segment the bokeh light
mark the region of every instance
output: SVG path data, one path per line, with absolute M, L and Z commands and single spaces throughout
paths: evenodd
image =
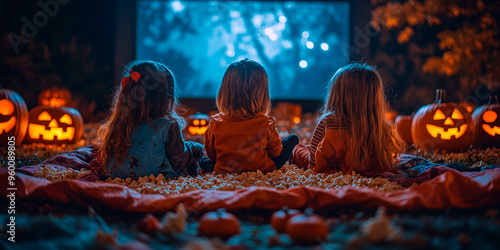
M 324 49 L 322 50 L 327 51 L 329 49 L 329 45 L 326 43 L 321 43 L 321 49 Z
M 310 41 L 309 40 L 306 44 L 307 48 L 312 49 L 314 48 L 314 43 Z
M 281 23 L 286 23 L 287 19 L 285 16 L 281 16 L 280 15 L 279 20 Z
M 299 66 L 302 68 L 306 68 L 308 65 L 307 61 L 303 60 L 302 59 L 299 63 Z
M 308 38 L 310 34 L 308 33 L 310 32 L 305 31 L 303 32 L 302 33 L 302 37 L 304 38 Z
M 181 2 L 182 1 L 173 1 L 171 4 L 171 6 L 174 11 L 174 12 L 178 12 L 182 11 L 185 7 Z

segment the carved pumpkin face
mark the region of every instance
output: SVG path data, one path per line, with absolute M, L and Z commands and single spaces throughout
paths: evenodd
M 26 105 L 24 101 L 20 95 L 15 92 L 11 90 L 4 89 L 0 89 L 0 146 L 6 146 L 8 142 L 8 137 L 14 136 L 16 139 L 16 145 L 19 145 L 22 141 L 25 135 L 28 122 L 28 113 Z
M 457 151 L 469 149 L 473 139 L 473 129 L 471 116 L 461 104 L 445 102 L 445 94 L 444 90 L 438 90 L 438 94 L 435 103 L 423 106 L 418 110 L 413 119 L 412 126 L 412 139 L 417 148 L 429 151 L 433 151 L 437 149 L 449 151 Z
M 496 103 L 498 98 L 494 97 L 490 100 L 490 104 L 484 105 L 479 107 L 474 111 L 472 116 L 473 118 L 475 129 L 475 134 L 474 145 L 485 148 L 490 147 L 500 147 L 500 104 Z
M 38 103 L 40 106 L 61 107 L 66 106 L 70 106 L 71 102 L 71 95 L 70 91 L 64 88 L 49 88 L 51 89 L 46 89 L 41 92 L 38 98 Z
M 432 137 L 437 138 L 439 137 L 444 140 L 451 140 L 453 137 L 457 139 L 463 136 L 466 131 L 468 127 L 468 124 L 464 124 L 464 117 L 462 113 L 459 109 L 455 108 L 451 109 L 445 109 L 445 113 L 446 112 L 452 111 L 451 115 L 446 115 L 441 109 L 437 108 L 431 120 L 426 126 L 427 131 Z
M 4 122 L 0 122 L 0 133 L 7 133 L 9 132 L 15 127 L 16 123 L 16 118 L 13 114 L 15 109 L 14 105 L 11 101 L 6 99 L 2 99 L 1 101 L 0 99 L 0 114 L 6 117 L 10 117 L 11 118 Z
M 36 142 L 50 144 L 75 143 L 81 138 L 83 131 L 83 121 L 81 115 L 76 109 L 65 107 L 37 107 L 29 112 L 29 118 L 28 133 L 27 142 Z
M 189 116 L 188 129 L 188 130 L 191 135 L 204 135 L 207 129 L 208 129 L 208 125 L 210 117 L 208 115 L 204 114 L 196 114 Z

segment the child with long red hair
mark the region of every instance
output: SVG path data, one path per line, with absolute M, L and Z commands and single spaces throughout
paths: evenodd
M 396 157 L 405 150 L 405 144 L 394 125 L 386 119 L 387 105 L 384 96 L 382 79 L 374 67 L 358 63 L 352 63 L 339 69 L 331 79 L 329 90 L 322 110 L 322 114 L 316 127 L 309 147 L 300 144 L 295 147 L 291 161 L 301 167 L 311 168 L 317 172 L 337 171 L 341 170 L 346 173 L 359 172 L 370 170 L 385 170 L 395 168 Z
M 151 61 L 136 61 L 126 67 L 126 74 L 121 83 L 121 87 L 115 93 L 114 103 L 107 121 L 100 127 L 95 144 L 99 149 L 98 153 L 99 171 L 102 176 L 127 178 L 128 177 L 135 178 L 162 173 L 167 178 L 189 175 L 196 175 L 199 170 L 198 160 L 203 156 L 203 146 L 198 143 L 183 140 L 181 132 L 186 123 L 175 111 L 177 106 L 176 87 L 176 82 L 172 73 L 166 66 L 160 63 Z

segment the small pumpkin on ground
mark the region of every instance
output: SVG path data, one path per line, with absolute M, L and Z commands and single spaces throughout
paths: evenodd
M 226 240 L 233 236 L 241 233 L 241 227 L 238 219 L 232 214 L 225 211 L 225 209 L 219 209 L 215 211 L 207 213 L 200 218 L 198 229 L 198 234 L 202 236 L 213 237 L 218 237 L 222 239 Z
M 289 219 L 286 224 L 285 229 L 286 233 L 288 234 L 293 241 L 299 244 L 317 244 L 315 243 L 326 241 L 328 233 L 327 223 L 320 215 L 313 214 L 313 210 L 309 208 L 302 214 L 296 215 Z
M 479 107 L 473 112 L 472 117 L 474 123 L 475 133 L 474 145 L 482 148 L 495 147 L 500 148 L 500 103 L 497 95 L 490 97 L 489 103 L 487 105 L 483 105 Z
M 137 230 L 141 232 L 145 233 L 149 235 L 153 235 L 154 234 L 160 230 L 160 224 L 157 218 L 153 215 L 149 213 L 144 216 L 144 218 L 139 221 L 136 225 Z
M 273 214 L 271 218 L 271 225 L 276 232 L 280 233 L 284 232 L 287 221 L 292 217 L 302 213 L 298 210 L 294 209 L 290 209 L 287 207 L 283 207 L 282 209 L 274 213 Z

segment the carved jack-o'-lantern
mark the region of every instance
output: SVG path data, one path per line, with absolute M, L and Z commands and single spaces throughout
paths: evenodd
M 58 107 L 71 106 L 71 101 L 72 99 L 71 94 L 69 90 L 64 88 L 48 88 L 50 89 L 46 89 L 41 92 L 38 98 L 38 105 L 43 106 Z
M 468 149 L 472 143 L 473 137 L 473 128 L 471 116 L 464 107 L 456 103 L 445 102 L 445 90 L 437 90 L 436 101 L 432 104 L 425 105 L 418 110 L 413 119 L 412 126 L 412 138 L 416 147 L 427 151 L 433 151 L 437 149 L 451 151 L 458 151 Z
M 408 145 L 414 144 L 413 143 L 412 135 L 411 133 L 411 129 L 413 118 L 413 116 L 409 115 L 400 115 L 395 118 L 395 124 L 402 137 Z
M 188 132 L 192 135 L 204 135 L 207 129 L 208 129 L 208 125 L 210 118 L 208 115 L 204 114 L 197 113 L 197 114 L 190 115 L 188 121 Z
M 83 131 L 83 120 L 79 111 L 73 108 L 65 107 L 43 107 L 39 106 L 31 110 L 29 113 L 28 136 L 26 138 L 26 142 L 35 143 L 56 144 L 71 143 L 75 143 L 82 137 Z
M 0 146 L 6 146 L 8 142 L 8 138 L 13 136 L 15 137 L 16 145 L 18 145 L 22 142 L 25 135 L 28 124 L 28 113 L 26 104 L 22 97 L 14 91 L 6 89 L 2 89 L 0 85 Z
M 475 134 L 474 145 L 476 146 L 485 148 L 490 147 L 495 147 L 500 148 L 500 104 L 497 96 L 491 96 L 490 99 L 489 104 L 480 106 L 473 112 L 472 117 L 474 122 L 475 130 Z

